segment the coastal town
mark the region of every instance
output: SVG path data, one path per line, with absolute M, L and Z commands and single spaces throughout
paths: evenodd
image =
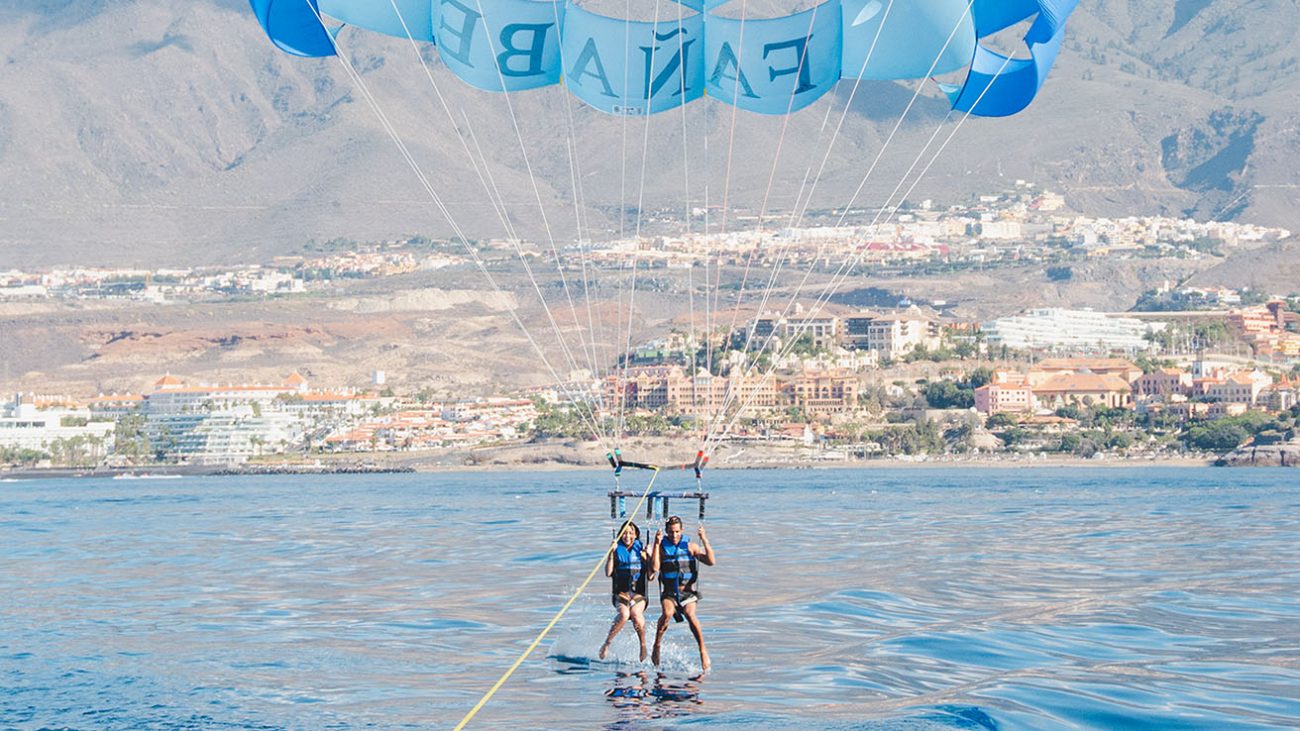
M 476 463 L 472 454 L 506 445 L 589 439 L 591 431 L 788 448 L 793 460 L 819 462 L 1041 455 L 1141 459 L 1175 455 L 1214 456 L 1245 445 L 1281 443 L 1294 439 L 1300 366 L 1298 294 L 1164 282 L 1121 313 L 1064 307 L 1036 307 L 976 320 L 940 301 L 897 299 L 869 309 L 807 297 L 750 310 L 731 325 L 689 332 L 676 328 L 547 387 L 452 394 L 365 368 L 366 385 L 311 382 L 290 364 L 277 382 L 218 382 L 164 372 L 150 374 L 126 392 L 60 394 L 27 388 L 10 395 L 0 409 L 0 469 L 146 469 L 181 466 L 233 468 L 348 458 L 358 463 L 404 455 L 448 466 Z M 832 272 L 848 263 L 870 262 L 874 271 L 951 271 L 1037 262 L 1051 278 L 1068 279 L 1078 261 L 1151 257 L 1195 258 L 1287 240 L 1292 232 L 1246 224 L 1154 217 L 1107 219 L 1067 213 L 1062 197 L 1019 180 L 1010 190 L 944 208 L 925 201 L 887 211 L 843 211 L 833 226 L 826 211 L 808 213 L 817 225 L 772 227 L 739 216 L 736 231 L 664 234 L 568 246 L 551 262 L 570 272 L 745 267 Z M 537 245 L 518 241 L 436 241 L 419 236 L 390 242 L 311 241 L 300 255 L 239 267 L 157 268 L 90 267 L 0 272 L 0 302 L 123 300 L 149 307 L 239 299 L 309 297 L 338 283 L 470 267 L 471 259 L 493 270 L 546 256 Z
M 1009 190 L 941 208 L 929 200 L 882 210 L 811 211 L 799 216 L 743 214 L 709 227 L 707 209 L 691 211 L 700 224 L 698 233 L 671 233 L 575 243 L 553 251 L 534 242 L 515 240 L 435 240 L 422 236 L 383 242 L 360 242 L 344 239 L 307 243 L 300 254 L 242 266 L 178 267 L 54 267 L 44 270 L 0 270 L 0 301 L 83 300 L 133 300 L 158 304 L 214 300 L 233 297 L 286 297 L 326 289 L 338 281 L 381 278 L 468 265 L 476 258 L 488 269 L 508 267 L 517 261 L 559 262 L 564 270 L 640 268 L 644 270 L 734 266 L 834 272 L 845 265 L 871 265 L 876 272 L 948 272 L 1034 262 L 1057 264 L 1048 274 L 1068 279 L 1071 263 L 1100 259 L 1174 258 L 1199 259 L 1291 238 L 1291 230 L 1233 222 L 1206 222 L 1162 216 L 1092 217 L 1063 211 L 1064 197 L 1018 180 Z M 682 212 L 664 212 L 659 216 L 679 221 Z M 644 214 L 651 227 L 657 212 Z M 1228 294 L 1222 304 L 1233 304 L 1235 295 Z
M 788 445 L 819 461 L 978 454 L 1157 455 L 1224 452 L 1248 443 L 1281 443 L 1294 438 L 1300 371 L 1300 320 L 1284 300 L 1232 310 L 1196 323 L 1147 321 L 1086 311 L 1040 310 L 982 324 L 950 322 L 915 305 L 891 312 L 809 317 L 766 315 L 710 344 L 678 334 L 638 346 L 601 376 L 525 392 L 441 401 L 424 392 L 396 393 L 376 371 L 369 388 L 317 386 L 295 371 L 277 383 L 204 383 L 163 374 L 137 392 L 82 395 L 16 393 L 0 412 L 0 455 L 9 466 L 138 467 L 169 465 L 235 466 L 272 460 L 310 460 L 324 455 L 429 454 L 556 438 L 582 439 L 593 421 L 606 429 L 690 439 L 706 433 L 726 442 Z M 1183 338 L 1161 336 L 1186 328 L 1199 343 L 1191 354 L 1177 353 Z M 1243 343 L 1250 355 L 1239 357 L 1206 346 Z

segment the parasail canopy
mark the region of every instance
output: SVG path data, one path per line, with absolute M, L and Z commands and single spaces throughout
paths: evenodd
M 584 9 L 572 0 L 249 0 L 268 38 L 285 52 L 310 58 L 336 55 L 335 33 L 325 19 L 385 34 L 435 44 L 442 63 L 468 85 L 488 91 L 520 91 L 559 83 L 588 105 L 612 115 L 643 115 L 664 112 L 706 95 L 755 113 L 784 114 L 804 108 L 828 92 L 841 79 L 893 80 L 923 78 L 966 70 L 964 84 L 941 84 L 954 109 L 980 116 L 1008 116 L 1026 108 L 1041 88 L 1058 53 L 1066 21 L 1078 0 L 830 0 L 803 12 L 772 18 L 730 18 L 716 12 L 728 0 L 676 0 L 685 12 L 651 22 L 610 17 Z M 983 39 L 1032 18 L 1025 40 L 1028 58 L 1012 58 L 988 48 Z

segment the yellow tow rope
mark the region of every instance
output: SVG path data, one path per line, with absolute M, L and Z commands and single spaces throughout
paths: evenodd
M 534 650 L 563 616 L 605 564 L 609 553 L 616 547 L 621 530 L 602 555 L 599 561 L 579 587 L 504 674 L 492 686 L 454 728 L 453 731 L 461 731 L 468 723 L 486 704 Z M 640 499 L 629 515 L 636 516 L 651 491 L 659 473 L 659 466 L 650 466 L 654 473 Z M 631 521 L 630 517 L 624 525 Z

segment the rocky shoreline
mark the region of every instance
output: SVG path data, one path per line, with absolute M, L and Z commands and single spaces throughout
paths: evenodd
M 1243 467 L 1300 467 L 1300 444 L 1294 443 L 1253 446 L 1244 446 L 1226 454 L 1215 462 L 1216 466 Z

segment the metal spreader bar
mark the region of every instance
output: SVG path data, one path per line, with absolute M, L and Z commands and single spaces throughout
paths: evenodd
M 657 517 L 666 519 L 670 514 L 670 501 L 675 499 L 696 500 L 698 505 L 698 519 L 703 520 L 705 516 L 705 508 L 709 493 L 696 490 L 675 492 L 661 491 L 653 491 L 647 494 L 645 519 L 651 520 Z M 619 490 L 609 491 L 611 519 L 627 519 L 626 498 L 640 499 L 641 493 Z

